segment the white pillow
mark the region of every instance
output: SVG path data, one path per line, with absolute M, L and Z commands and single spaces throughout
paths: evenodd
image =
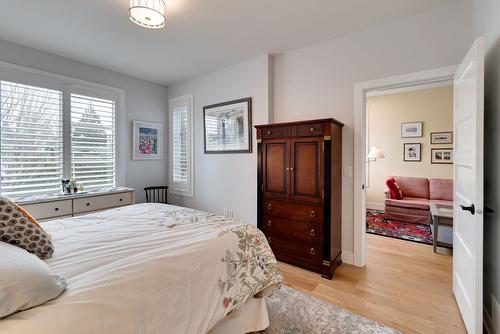
M 66 281 L 58 276 L 53 274 L 47 264 L 35 255 L 21 248 L 4 242 L 0 242 L 0 318 L 7 316 L 17 311 L 24 310 L 37 306 L 57 297 L 66 289 Z

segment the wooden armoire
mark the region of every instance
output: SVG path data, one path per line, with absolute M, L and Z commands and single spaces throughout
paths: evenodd
M 273 251 L 279 260 L 317 272 L 329 280 L 333 277 L 335 269 L 341 262 L 341 190 L 342 168 L 341 158 L 342 142 L 342 123 L 330 118 L 317 120 L 261 125 L 257 126 L 258 160 L 258 227 L 264 232 Z

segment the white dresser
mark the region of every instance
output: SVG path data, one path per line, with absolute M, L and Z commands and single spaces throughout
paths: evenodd
M 134 189 L 125 187 L 112 187 L 87 192 L 68 195 L 58 194 L 50 194 L 16 198 L 12 199 L 37 220 L 45 220 L 59 217 L 72 216 L 133 204 L 135 203 Z

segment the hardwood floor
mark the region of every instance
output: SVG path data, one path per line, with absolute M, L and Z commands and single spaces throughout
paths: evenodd
M 439 254 L 433 254 L 432 246 L 367 234 L 367 267 L 361 268 L 344 264 L 337 268 L 336 277 L 331 281 L 324 279 L 319 275 L 281 262 L 280 267 L 283 273 L 285 284 L 299 290 L 406 333 L 466 333 L 465 328 L 452 292 L 452 257 L 450 251 L 439 247 Z

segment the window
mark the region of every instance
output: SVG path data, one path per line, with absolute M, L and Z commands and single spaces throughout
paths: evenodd
M 193 94 L 170 99 L 169 104 L 171 129 L 170 170 L 170 193 L 178 195 L 192 197 L 194 193 L 193 172 L 193 125 L 192 121 L 193 117 Z
M 123 91 L 95 84 L 11 65 L 0 64 L 0 194 L 13 197 L 59 192 L 62 178 L 73 178 L 86 189 L 100 188 L 117 185 L 116 116 L 117 101 L 123 99 Z
M 60 189 L 60 181 L 63 176 L 63 121 L 62 92 L 58 91 L 5 81 L 0 81 L 0 103 L 1 125 L 0 133 L 1 175 L 0 188 L 3 195 L 10 196 L 18 196 L 56 191 Z
M 71 94 L 71 159 L 72 177 L 74 178 L 86 188 L 94 188 L 115 185 L 115 105 L 114 101 L 107 100 L 80 95 Z

